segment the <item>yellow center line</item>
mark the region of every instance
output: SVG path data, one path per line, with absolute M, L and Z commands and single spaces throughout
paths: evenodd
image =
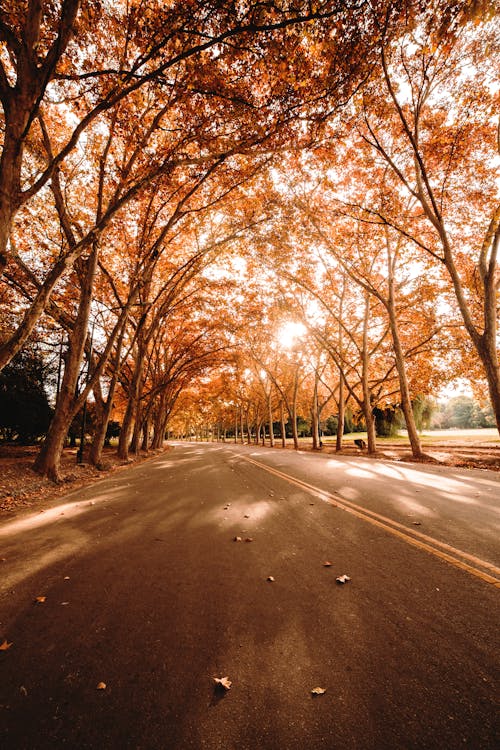
M 460 569 L 464 570 L 488 583 L 500 588 L 500 568 L 495 565 L 415 530 L 409 529 L 401 523 L 346 500 L 340 496 L 321 489 L 248 457 L 235 454 L 234 455 L 278 477 L 307 491 L 337 507 L 390 533 L 420 549 L 424 550 Z M 484 568 L 496 575 L 491 575 L 478 568 Z

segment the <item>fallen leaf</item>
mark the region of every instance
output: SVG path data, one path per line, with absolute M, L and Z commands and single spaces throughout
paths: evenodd
M 413 525 L 418 526 L 422 525 L 421 524 L 421 522 L 420 521 L 417 521 L 413 522 Z
M 67 606 L 69 603 L 68 601 L 64 601 L 60 603 L 62 607 L 63 606 Z
M 9 649 L 13 644 L 12 642 L 8 643 L 6 639 L 0 645 L 0 651 L 5 651 Z
M 245 514 L 244 517 L 245 518 L 247 519 L 251 517 L 247 514 Z
M 40 604 L 45 602 L 46 600 L 46 596 L 37 596 L 34 601 L 36 604 Z
M 63 580 L 70 580 L 70 577 L 69 576 L 65 576 Z
M 27 690 L 24 686 L 20 686 L 19 693 L 24 696 L 25 698 L 28 694 Z
M 324 567 L 331 567 L 332 565 L 333 564 L 329 561 L 325 561 L 323 564 Z
M 241 542 L 242 540 L 243 539 L 239 536 L 235 536 L 233 539 L 234 542 Z
M 325 688 L 317 687 L 313 689 L 312 688 L 311 693 L 314 695 L 323 695 L 326 691 L 326 689 Z
M 336 582 L 339 584 L 344 584 L 351 580 L 352 579 L 348 576 L 344 574 L 340 576 L 339 575 L 336 579 Z
M 107 686 L 106 683 L 102 682 L 99 682 L 96 687 L 97 690 L 105 690 Z
M 245 542 L 253 542 L 253 538 L 249 537 L 248 536 L 245 540 Z
M 226 677 L 218 678 L 214 678 L 213 677 L 216 688 L 222 688 L 225 690 L 229 690 L 231 687 L 232 683 L 227 676 Z
M 268 576 L 267 581 L 272 582 L 276 581 L 274 580 L 276 579 L 272 576 Z

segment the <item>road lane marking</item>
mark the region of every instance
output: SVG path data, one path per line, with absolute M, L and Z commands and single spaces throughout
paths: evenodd
M 260 462 L 240 454 L 233 454 L 236 456 L 324 500 L 329 503 L 398 537 L 418 548 L 424 550 L 445 561 L 495 586 L 500 588 L 500 568 L 491 563 L 420 532 L 409 528 L 401 523 L 344 499 L 339 495 L 321 489 Z M 495 575 L 488 573 L 479 568 L 484 568 Z

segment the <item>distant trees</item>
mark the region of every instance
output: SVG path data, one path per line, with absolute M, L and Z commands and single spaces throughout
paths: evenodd
M 452 398 L 445 402 L 440 402 L 436 407 L 432 420 L 432 425 L 435 428 L 446 429 L 469 429 L 490 427 L 495 427 L 495 419 L 491 405 L 482 405 L 472 397 L 461 395 Z
M 4 442 L 16 442 L 22 444 L 31 444 L 46 434 L 52 415 L 53 411 L 49 404 L 46 388 L 47 380 L 47 369 L 42 356 L 33 347 L 22 351 L 0 373 L 0 440 Z

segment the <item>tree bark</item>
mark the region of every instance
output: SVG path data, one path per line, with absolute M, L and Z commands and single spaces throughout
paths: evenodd
M 345 387 L 343 371 L 339 367 L 339 389 L 338 412 L 338 420 L 336 440 L 336 450 L 337 452 L 342 450 L 342 444 L 344 431 L 345 411 Z
M 275 443 L 273 425 L 273 420 L 272 397 L 271 388 L 270 386 L 268 396 L 268 402 L 269 424 L 269 436 L 270 446 L 273 447 Z
M 34 465 L 35 471 L 55 481 L 60 481 L 60 459 L 68 431 L 75 412 L 76 399 L 75 395 L 79 372 L 87 336 L 88 325 L 93 287 L 99 253 L 97 241 L 93 247 L 92 252 L 86 263 L 85 274 L 80 295 L 80 300 L 75 324 L 69 336 L 69 345 L 61 388 L 54 415 L 48 431 Z
M 366 424 L 367 434 L 368 453 L 372 454 L 376 452 L 376 440 L 375 423 L 371 401 L 371 393 L 369 385 L 369 361 L 368 338 L 368 333 L 370 310 L 370 296 L 368 292 L 365 292 L 365 307 L 363 327 L 362 367 L 363 412 Z
M 284 412 L 284 407 L 282 399 L 280 402 L 280 415 L 281 437 L 281 444 L 282 448 L 286 448 L 286 428 Z
M 409 385 L 406 370 L 405 359 L 400 339 L 395 307 L 394 292 L 394 282 L 391 272 L 389 274 L 389 286 L 388 311 L 395 358 L 398 375 L 402 410 L 405 418 L 406 426 L 413 456 L 418 459 L 423 456 L 422 448 L 415 421 L 411 400 Z
M 294 450 L 299 450 L 299 444 L 297 422 L 297 404 L 298 392 L 299 372 L 299 368 L 297 365 L 296 369 L 294 383 L 292 402 L 292 411 L 291 415 L 292 423 L 292 434 L 294 446 Z
M 312 431 L 312 446 L 313 450 L 320 450 L 319 422 L 318 388 L 318 382 L 319 376 L 317 370 L 315 370 L 315 374 L 312 405 L 311 407 Z

